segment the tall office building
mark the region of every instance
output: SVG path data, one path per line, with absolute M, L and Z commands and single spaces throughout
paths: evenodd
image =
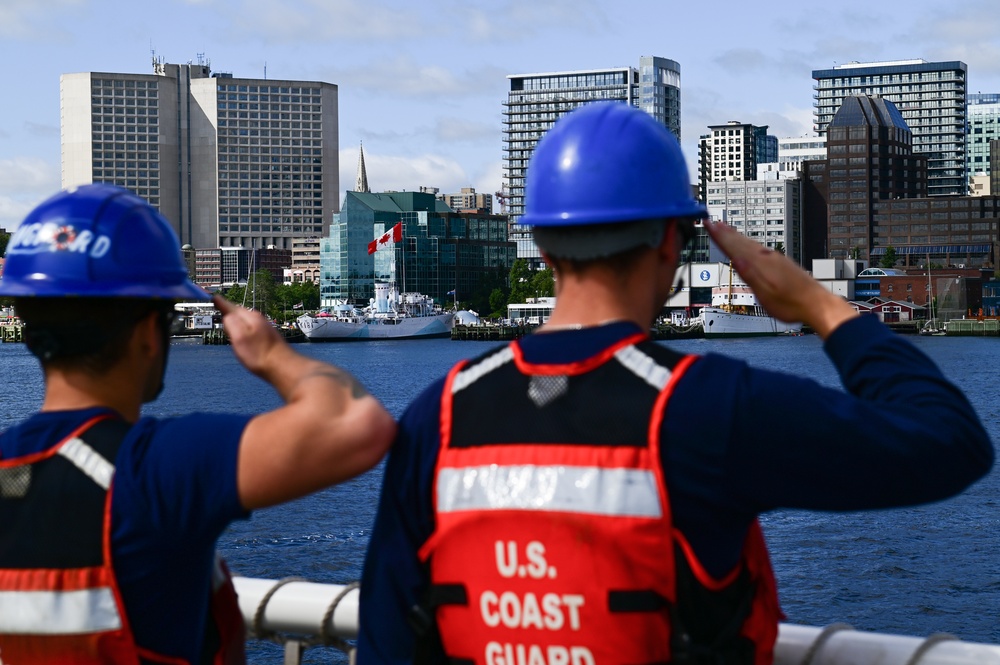
M 182 244 L 188 243 L 196 248 L 233 247 L 290 249 L 292 238 L 325 235 L 338 205 L 339 142 L 338 135 L 338 86 L 321 82 L 235 78 L 226 73 L 212 73 L 208 61 L 174 66 L 154 57 L 152 75 L 88 72 L 61 76 L 61 111 L 62 186 L 104 181 L 126 187 L 150 201 L 173 224 Z
M 894 103 L 912 133 L 914 152 L 928 157 L 928 194 L 932 196 L 943 195 L 963 195 L 967 189 L 966 164 L 966 131 L 967 65 L 961 61 L 929 62 L 918 59 L 885 62 L 851 63 L 811 72 L 815 80 L 814 111 L 816 133 L 823 134 L 846 97 L 854 95 L 880 96 Z
M 926 156 L 914 154 L 911 133 L 898 109 L 889 101 L 881 97 L 859 95 L 846 98 L 829 125 L 826 160 L 803 162 L 804 223 L 803 233 L 804 265 L 809 265 L 813 259 L 852 259 L 871 260 L 891 243 L 887 227 L 876 216 L 875 207 L 879 202 L 926 196 Z
M 536 266 L 541 263 L 541 256 L 533 242 L 530 228 L 521 225 L 516 222 L 524 212 L 524 177 L 532 152 L 543 134 L 563 115 L 584 104 L 595 101 L 615 101 L 630 104 L 647 112 L 669 129 L 680 139 L 680 66 L 676 61 L 654 56 L 642 56 L 638 68 L 628 67 L 548 73 L 509 75 L 510 88 L 503 112 L 504 119 L 503 138 L 506 210 L 510 217 L 510 240 L 517 242 L 517 256 Z
M 970 178 L 979 175 L 990 175 L 992 171 L 991 166 L 991 153 L 990 146 L 991 142 L 1000 138 L 1000 94 L 993 93 L 989 94 L 974 93 L 969 95 L 967 120 L 968 124 L 967 139 L 967 172 Z

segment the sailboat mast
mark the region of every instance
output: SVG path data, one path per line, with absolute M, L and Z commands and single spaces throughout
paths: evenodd
M 930 315 L 930 319 L 933 325 L 934 318 L 933 303 L 933 291 L 931 279 L 929 253 L 926 255 L 927 263 L 927 274 L 928 310 Z

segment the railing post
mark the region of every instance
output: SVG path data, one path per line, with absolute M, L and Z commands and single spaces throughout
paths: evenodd
M 290 640 L 284 643 L 284 665 L 300 665 L 302 661 L 302 657 L 305 651 L 303 643 L 296 640 Z

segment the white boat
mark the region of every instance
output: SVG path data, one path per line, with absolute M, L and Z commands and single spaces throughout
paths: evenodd
M 417 293 L 399 293 L 393 283 L 380 283 L 375 285 L 376 296 L 367 307 L 361 309 L 345 303 L 324 309 L 315 315 L 304 315 L 297 318 L 298 327 L 309 342 L 396 339 L 449 337 L 454 323 L 454 312 L 446 311 L 436 305 L 431 297 Z
M 713 287 L 712 306 L 702 308 L 697 318 L 701 323 L 705 338 L 725 338 L 788 335 L 801 334 L 802 323 L 785 323 L 769 315 L 759 303 L 756 296 L 748 285 L 731 285 L 727 287 Z

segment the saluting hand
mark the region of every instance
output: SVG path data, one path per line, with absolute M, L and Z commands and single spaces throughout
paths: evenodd
M 275 361 L 275 356 L 286 350 L 290 350 L 276 329 L 258 312 L 234 304 L 219 295 L 214 295 L 213 302 L 223 315 L 223 324 L 230 341 L 234 353 L 239 361 L 249 370 L 259 376 L 264 376 Z
M 705 227 L 713 240 L 731 259 L 732 266 L 753 290 L 760 303 L 769 314 L 783 321 L 805 323 L 825 339 L 829 334 L 846 320 L 859 314 L 845 300 L 826 289 L 789 258 L 745 236 L 724 222 L 706 222 Z

